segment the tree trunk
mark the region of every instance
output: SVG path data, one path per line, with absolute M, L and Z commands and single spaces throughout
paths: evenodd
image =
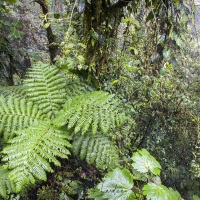
M 116 3 L 112 5 L 109 0 L 91 0 L 91 4 L 86 0 L 85 0 L 84 21 L 84 29 L 85 33 L 88 37 L 87 41 L 86 56 L 85 54 L 86 59 L 86 63 L 89 67 L 91 72 L 92 79 L 98 81 L 96 82 L 101 82 L 102 77 L 101 76 L 102 72 L 109 71 L 108 65 L 107 64 L 109 56 L 111 53 L 115 44 L 113 39 L 115 38 L 117 33 L 117 29 L 120 23 L 120 20 L 122 16 L 123 7 L 127 6 L 133 0 L 120 0 Z
M 8 54 L 9 60 L 8 71 L 8 75 L 6 77 L 7 85 L 9 86 L 13 86 L 14 84 L 13 76 L 14 74 L 15 68 L 14 70 L 13 63 L 13 56 L 10 54 Z
M 50 56 L 50 63 L 53 64 L 55 63 L 55 60 L 54 60 L 58 53 L 58 46 L 57 42 L 56 37 L 53 33 L 52 29 L 50 23 L 46 29 L 47 37 L 49 43 L 48 45 Z M 41 6 L 43 13 L 45 17 L 44 21 L 44 25 L 46 25 L 50 22 L 48 18 L 48 7 L 45 1 L 46 0 L 35 0 L 35 2 L 36 2 Z

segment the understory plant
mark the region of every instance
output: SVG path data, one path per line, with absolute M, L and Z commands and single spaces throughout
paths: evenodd
M 81 172 L 79 174 L 81 178 L 77 180 L 73 179 L 74 171 L 69 169 L 74 167 L 73 161 L 68 163 L 66 168 L 62 171 L 56 169 L 71 158 L 76 160 L 76 165 L 80 165 L 85 162 L 88 167 L 95 168 L 98 182 L 104 176 L 101 182 L 93 189 L 88 190 L 88 196 L 86 193 L 86 198 L 97 199 L 123 200 L 127 199 L 176 200 L 182 199 L 177 191 L 162 185 L 160 176 L 161 166 L 147 150 L 143 149 L 137 152 L 130 158 L 127 153 L 125 156 L 118 145 L 118 139 L 119 129 L 127 132 L 132 129 L 127 128 L 132 123 L 132 119 L 123 104 L 112 94 L 102 91 L 96 91 L 73 74 L 61 72 L 57 67 L 39 62 L 34 65 L 29 70 L 21 86 L 9 87 L 0 86 L 0 117 L 1 121 L 0 128 L 0 146 L 1 150 L 0 159 L 0 196 L 4 199 L 13 199 L 14 196 L 21 195 L 24 191 L 48 181 L 50 173 L 54 173 L 56 177 L 55 182 L 61 185 L 61 191 L 58 195 L 48 184 L 37 191 L 38 199 L 70 199 L 70 195 L 78 194 L 77 198 L 81 199 L 81 180 L 88 177 Z M 85 188 L 93 188 L 91 185 Z M 132 165 L 129 160 L 133 161 Z M 128 134 L 134 134 L 130 132 Z
M 133 154 L 134 155 L 130 159 L 134 162 L 131 164 L 132 168 L 132 173 L 128 170 L 124 168 L 123 169 L 117 168 L 108 173 L 98 185 L 93 189 L 89 189 L 89 195 L 96 200 L 112 199 L 119 200 L 145 199 L 154 200 L 180 200 L 182 199 L 179 193 L 171 188 L 168 188 L 161 183 L 160 175 L 161 167 L 157 160 L 152 156 L 150 154 L 146 149 L 142 149 Z M 141 190 L 138 186 L 138 181 L 144 182 Z
M 1 94 L 0 99 L 0 116 L 1 122 L 0 126 L 1 140 L 1 145 L 0 186 L 0 195 L 5 199 L 9 198 L 8 194 L 17 193 L 21 192 L 24 188 L 41 181 L 46 181 L 48 172 L 52 173 L 54 168 L 52 164 L 56 166 L 61 166 L 61 159 L 67 159 L 72 154 L 78 158 L 85 159 L 88 164 L 92 164 L 102 170 L 108 170 L 119 166 L 119 162 L 118 151 L 114 144 L 109 138 L 107 134 L 110 129 L 113 130 L 125 123 L 126 119 L 125 113 L 121 104 L 114 96 L 106 92 L 100 91 L 95 91 L 89 86 L 80 82 L 75 76 L 69 76 L 68 79 L 54 66 L 42 63 L 36 63 L 28 72 L 22 86 L 12 87 L 0 87 Z

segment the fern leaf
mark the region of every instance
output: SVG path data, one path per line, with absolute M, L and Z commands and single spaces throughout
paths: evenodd
M 8 194 L 13 193 L 15 193 L 15 186 L 13 182 L 9 180 L 11 179 L 8 178 L 8 175 L 9 171 L 5 169 L 1 166 L 0 167 L 0 198 L 1 196 L 5 199 L 8 199 Z
M 87 154 L 87 148 L 89 148 L 89 145 L 90 137 L 84 137 L 84 141 L 82 138 L 81 148 L 80 152 L 80 156 L 81 160 L 85 159 Z
M 26 95 L 29 99 L 39 104 L 44 113 L 46 113 L 50 119 L 55 117 L 60 109 L 62 104 L 65 102 L 66 96 L 66 90 L 65 92 L 66 83 L 65 79 L 56 67 L 48 65 L 48 64 L 39 63 L 35 65 L 27 72 L 26 79 L 24 80 L 24 84 Z
M 87 137 L 90 138 L 90 144 L 87 148 L 86 161 L 88 164 L 92 164 L 95 163 L 95 160 L 98 154 L 98 147 L 99 143 L 91 137 Z
M 99 118 L 99 112 L 97 112 L 97 108 L 95 112 L 93 112 L 92 117 L 93 118 L 92 123 L 92 134 L 95 135 L 98 130 Z
M 72 151 L 74 155 L 79 156 L 80 156 L 81 160 L 86 159 L 87 163 L 89 164 L 93 164 L 95 163 L 97 168 L 102 169 L 112 169 L 118 166 L 119 166 L 119 158 L 118 153 L 113 143 L 106 137 L 102 135 L 98 134 L 94 136 L 82 136 L 78 135 L 74 136 L 74 140 L 72 146 Z
M 111 128 L 115 128 L 116 124 L 119 126 L 126 120 L 125 114 L 121 111 L 120 104 L 117 100 L 113 100 L 114 96 L 106 92 L 100 91 L 90 93 L 81 95 L 68 100 L 64 106 L 64 109 L 61 111 L 56 119 L 52 122 L 59 127 L 64 126 L 62 125 L 68 124 L 68 129 L 74 128 L 74 132 L 76 133 L 80 132 L 84 135 L 91 127 L 93 135 L 100 129 L 105 135 Z M 111 115 L 112 119 L 109 119 Z
M 83 94 L 90 92 L 93 92 L 94 91 L 92 87 L 91 87 L 87 84 L 83 82 L 82 82 L 77 78 L 73 78 L 75 77 L 69 78 L 68 76 L 66 86 L 66 91 L 67 97 L 71 97 L 70 98 Z
M 17 130 L 22 129 L 31 125 L 38 123 L 38 121 L 45 119 L 46 117 L 39 108 L 38 105 L 32 103 L 34 102 L 29 102 L 28 103 L 26 99 L 17 98 L 12 96 L 5 97 L 0 95 L 0 122 L 1 120 L 0 127 L 0 133 L 4 133 L 4 137 L 5 141 L 6 141 L 14 136 L 14 131 Z
M 16 189 L 18 193 L 21 190 L 23 186 L 31 183 L 35 183 L 35 179 L 46 180 L 46 172 L 51 172 L 53 171 L 49 163 L 53 162 L 56 166 L 60 166 L 60 162 L 58 161 L 56 157 L 67 158 L 70 153 L 68 148 L 72 147 L 68 141 L 70 138 L 65 132 L 50 125 L 46 123 L 41 123 L 36 126 L 33 126 L 23 130 L 17 131 L 17 136 L 9 141 L 11 145 L 4 148 L 2 152 L 6 155 L 2 160 L 8 162 L 9 169 L 13 170 L 9 174 L 10 179 L 16 183 Z
M 24 98 L 25 92 L 24 93 L 24 88 L 21 86 L 0 86 L 0 91 L 1 95 L 3 95 L 5 97 L 11 96 L 19 98 Z
M 69 129 L 75 126 L 76 123 L 79 118 L 80 118 L 82 110 L 82 107 L 78 108 L 80 109 L 77 109 L 76 113 L 70 118 L 72 119 L 69 119 L 68 126 Z

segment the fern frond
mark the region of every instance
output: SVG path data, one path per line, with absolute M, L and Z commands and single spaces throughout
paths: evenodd
M 53 171 L 49 163 L 53 163 L 57 166 L 60 166 L 60 162 L 58 161 L 56 157 L 67 158 L 70 153 L 68 148 L 72 147 L 68 141 L 71 137 L 66 134 L 66 132 L 56 128 L 46 123 L 40 123 L 39 125 L 30 127 L 19 131 L 17 131 L 17 136 L 9 141 L 11 145 L 4 148 L 2 153 L 6 155 L 1 161 L 8 161 L 8 167 L 12 170 L 9 174 L 10 179 L 16 183 L 16 189 L 18 193 L 21 190 L 23 186 L 31 183 L 34 184 L 36 179 L 45 180 L 47 179 L 46 172 L 51 172 Z
M 85 136 L 75 135 L 74 140 L 72 144 L 72 151 L 74 155 L 79 156 L 81 160 L 85 159 L 88 164 L 94 164 L 95 162 L 96 167 L 100 169 L 113 169 L 119 166 L 119 158 L 117 150 L 112 142 L 106 137 L 100 134 L 98 134 L 94 136 Z
M 68 78 L 67 81 L 66 86 L 66 90 L 67 98 L 71 98 L 79 95 L 87 93 L 92 92 L 95 90 L 87 84 L 83 82 L 82 82 L 77 78 Z
M 46 117 L 39 108 L 37 104 L 35 104 L 32 102 L 25 99 L 18 98 L 11 96 L 3 97 L 5 96 L 0 96 L 0 133 L 4 133 L 4 137 L 5 141 L 6 141 L 14 136 L 14 131 L 17 130 L 22 129 L 29 126 L 34 124 L 41 120 L 45 119 Z
M 25 93 L 23 87 L 21 86 L 0 86 L 0 94 L 4 96 L 5 97 L 11 96 L 19 98 L 24 98 Z
M 39 63 L 35 64 L 27 73 L 25 81 L 24 79 L 24 84 L 26 95 L 29 99 L 37 103 L 43 111 L 43 112 L 47 114 L 50 119 L 54 118 L 57 114 L 58 111 L 60 110 L 61 106 L 65 101 L 66 97 L 66 93 L 65 89 L 66 85 L 66 82 L 64 78 L 57 68 L 53 66 L 47 64 Z
M 4 199 L 8 199 L 8 194 L 13 193 L 15 193 L 15 186 L 13 182 L 8 178 L 8 175 L 9 171 L 5 169 L 1 166 L 0 167 L 0 197 L 3 197 Z
M 64 105 L 64 109 L 60 111 L 60 112 L 57 118 L 53 120 L 54 124 L 60 127 L 68 123 L 68 129 L 74 128 L 74 133 L 80 132 L 83 134 L 87 132 L 91 127 L 93 135 L 100 129 L 105 135 L 109 129 L 114 128 L 121 125 L 126 119 L 125 114 L 121 110 L 120 103 L 116 100 L 113 99 L 114 95 L 112 95 L 106 92 L 100 91 L 96 91 L 94 92 L 80 95 L 68 100 Z

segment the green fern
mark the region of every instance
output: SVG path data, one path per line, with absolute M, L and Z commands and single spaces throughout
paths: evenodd
M 119 101 L 114 99 L 114 95 L 101 91 L 91 93 L 92 89 L 85 84 L 80 83 L 78 79 L 74 81 L 71 79 L 66 80 L 55 66 L 51 66 L 39 63 L 31 68 L 26 77 L 23 87 L 13 87 L 6 88 L 0 87 L 2 94 L 0 97 L 0 133 L 4 134 L 4 141 L 11 143 L 2 150 L 3 162 L 6 162 L 5 167 L 10 171 L 8 176 L 16 185 L 16 192 L 19 192 L 25 185 L 34 184 L 37 179 L 46 180 L 46 172 L 52 172 L 51 162 L 60 167 L 60 163 L 56 157 L 67 158 L 70 153 L 68 149 L 72 146 L 69 142 L 70 138 L 67 133 L 63 128 L 71 129 L 75 133 L 86 133 L 90 129 L 94 135 L 99 130 L 104 134 L 122 124 L 127 119 L 123 112 Z M 75 135 L 73 145 L 73 153 L 80 156 L 81 159 L 85 159 L 90 164 L 96 164 L 97 168 L 104 169 L 112 169 L 119 166 L 117 150 L 107 137 L 98 134 L 94 136 L 85 136 Z M 16 134 L 16 137 L 12 137 Z
M 37 63 L 30 69 L 29 70 L 24 81 L 24 84 L 26 95 L 29 99 L 37 103 L 44 113 L 46 113 L 50 119 L 55 117 L 60 109 L 61 109 L 61 105 L 65 102 L 66 98 L 66 92 L 65 90 L 66 86 L 66 82 L 64 78 L 57 68 L 53 66 L 46 64 L 41 63 Z
M 62 109 L 57 118 L 53 120 L 53 123 L 58 126 L 63 126 L 67 123 L 68 129 L 74 128 L 74 133 L 80 132 L 83 134 L 87 132 L 91 127 L 93 134 L 97 133 L 98 129 L 105 135 L 109 130 L 109 129 L 118 127 L 123 124 L 126 119 L 125 114 L 121 110 L 120 105 L 118 101 L 114 99 L 114 95 L 112 95 L 106 92 L 100 91 L 96 91 L 91 93 L 80 95 L 68 100 L 65 104 L 63 111 Z
M 22 86 L 0 86 L 0 91 L 1 95 L 3 95 L 5 97 L 11 96 L 19 98 L 24 98 L 25 93 Z
M 106 137 L 100 134 L 98 134 L 94 136 L 84 136 L 76 135 L 72 144 L 72 151 L 74 155 L 79 156 L 81 160 L 85 159 L 86 160 L 88 164 L 94 164 L 95 162 L 96 167 L 100 169 L 111 169 L 115 168 L 119 166 L 119 158 L 117 150 L 112 142 Z
M 87 93 L 92 92 L 94 91 L 92 87 L 91 87 L 87 84 L 83 82 L 81 82 L 77 77 L 73 78 L 75 77 L 68 77 L 66 85 L 66 90 L 67 98 L 71 98 L 79 95 Z
M 1 166 L 0 167 L 0 197 L 1 195 L 4 199 L 8 199 L 8 194 L 13 193 L 15 193 L 15 186 L 13 182 L 9 180 L 11 179 L 8 178 L 8 175 L 9 171 L 5 169 Z
M 4 137 L 5 141 L 6 141 L 14 136 L 14 132 L 15 130 L 19 130 L 34 124 L 38 123 L 38 121 L 43 120 L 46 118 L 46 117 L 39 108 L 37 104 L 35 104 L 32 102 L 25 99 L 18 98 L 11 96 L 3 97 L 5 96 L 0 96 L 0 122 L 1 120 L 0 127 L 0 133 L 4 133 Z
M 66 133 L 66 131 L 63 131 L 52 126 L 47 123 L 41 123 L 36 126 L 33 126 L 23 130 L 17 131 L 17 136 L 9 141 L 11 145 L 4 148 L 2 153 L 6 155 L 1 161 L 7 161 L 7 167 L 12 170 L 9 174 L 10 179 L 16 183 L 16 191 L 19 192 L 24 185 L 34 184 L 36 179 L 47 181 L 46 172 L 51 172 L 53 171 L 49 163 L 53 162 L 56 166 L 60 166 L 60 162 L 58 161 L 56 157 L 67 158 L 70 153 L 68 148 L 72 147 L 68 141 L 70 138 Z

